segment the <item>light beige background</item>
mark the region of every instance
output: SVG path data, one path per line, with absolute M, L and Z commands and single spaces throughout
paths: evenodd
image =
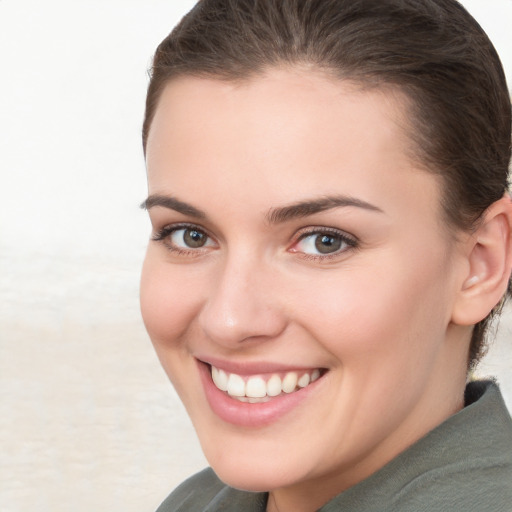
M 153 511 L 174 485 L 205 465 L 191 426 L 175 394 L 159 366 L 142 326 L 138 309 L 138 276 L 149 228 L 145 215 L 136 207 L 145 197 L 144 167 L 140 145 L 140 128 L 147 77 L 145 72 L 155 46 L 194 2 L 183 0 L 0 0 L 0 511 L 5 512 Z M 512 51 L 509 33 L 512 17 L 512 0 L 470 0 L 464 2 L 489 32 L 503 58 L 511 83 Z M 479 373 L 498 375 L 512 409 L 512 313 L 506 313 L 498 341 Z

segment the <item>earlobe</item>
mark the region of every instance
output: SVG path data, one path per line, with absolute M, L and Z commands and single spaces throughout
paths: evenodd
M 459 325 L 473 325 L 484 319 L 505 294 L 508 286 L 512 265 L 512 248 L 511 244 L 512 222 L 512 201 L 507 193 L 503 198 L 492 204 L 486 211 L 476 231 L 468 238 L 467 245 L 468 271 L 465 277 L 455 302 L 452 317 L 452 322 Z

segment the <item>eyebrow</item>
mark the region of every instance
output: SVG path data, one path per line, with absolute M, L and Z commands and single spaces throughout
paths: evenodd
M 272 224 L 279 224 L 294 219 L 308 216 L 328 210 L 341 207 L 355 207 L 375 212 L 384 213 L 380 208 L 372 204 L 362 200 L 348 196 L 339 195 L 322 197 L 317 199 L 302 201 L 287 206 L 276 208 L 271 208 L 266 215 L 268 222 Z M 199 219 L 204 219 L 208 217 L 205 212 L 187 203 L 170 196 L 155 194 L 150 196 L 139 206 L 143 209 L 149 210 L 150 208 L 158 206 L 174 210 L 185 215 L 193 216 Z
M 384 213 L 380 208 L 372 204 L 362 200 L 348 196 L 340 195 L 335 196 L 327 196 L 312 200 L 302 201 L 284 207 L 272 208 L 267 214 L 268 221 L 272 224 L 276 224 L 285 222 L 295 218 L 299 218 L 308 216 L 328 210 L 340 207 L 355 207 L 375 212 Z
M 139 206 L 143 209 L 148 210 L 151 208 L 158 206 L 174 210 L 180 213 L 200 219 L 204 219 L 207 217 L 205 212 L 185 202 L 179 200 L 173 197 L 156 194 L 150 196 Z

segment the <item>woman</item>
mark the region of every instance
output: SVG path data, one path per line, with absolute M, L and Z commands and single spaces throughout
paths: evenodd
M 162 505 L 159 511 L 374 511 L 469 510 L 509 511 L 512 500 L 512 423 L 494 383 L 466 383 L 468 374 L 480 356 L 487 326 L 507 291 L 512 262 L 510 240 L 512 205 L 506 191 L 510 148 L 510 102 L 501 64 L 487 36 L 455 0 L 202 0 L 159 47 L 154 60 L 143 131 L 149 186 L 148 209 L 153 228 L 142 275 L 141 300 L 144 321 L 160 360 L 187 409 L 212 468 L 186 481 Z

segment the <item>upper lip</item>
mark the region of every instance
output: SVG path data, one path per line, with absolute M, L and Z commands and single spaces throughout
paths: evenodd
M 265 361 L 243 362 L 229 361 L 213 357 L 209 357 L 195 356 L 198 361 L 223 370 L 229 373 L 234 373 L 240 375 L 252 375 L 272 373 L 298 371 L 308 371 L 316 369 L 322 369 L 322 367 L 316 366 L 293 365 L 282 363 Z

